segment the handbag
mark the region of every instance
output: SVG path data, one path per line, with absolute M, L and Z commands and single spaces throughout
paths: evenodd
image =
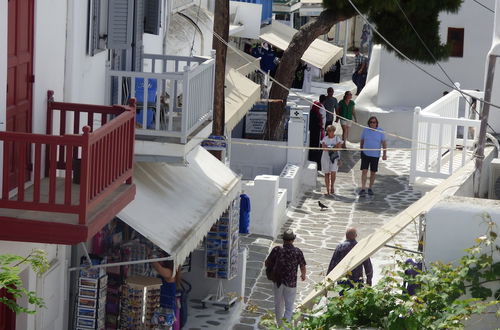
M 339 158 L 340 156 L 338 151 L 331 150 L 329 151 L 328 152 L 330 160 L 332 163 L 336 161 L 335 160 Z

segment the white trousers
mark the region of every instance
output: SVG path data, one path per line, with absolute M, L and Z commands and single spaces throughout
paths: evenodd
M 284 317 L 287 321 L 291 321 L 292 316 L 294 309 L 294 303 L 296 295 L 297 288 L 288 287 L 282 284 L 278 288 L 275 282 L 273 288 L 274 293 L 275 313 L 277 325 L 280 326 L 282 325 L 282 320 Z

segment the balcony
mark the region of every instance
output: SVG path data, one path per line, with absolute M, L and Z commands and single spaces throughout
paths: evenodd
M 38 134 L 7 132 L 0 132 L 0 143 L 3 148 L 2 194 L 0 200 L 0 240 L 5 240 L 63 244 L 74 244 L 87 241 L 135 197 L 135 186 L 132 182 L 135 115 L 135 102 L 132 98 L 129 106 L 104 106 L 57 102 L 53 101 L 53 92 L 49 91 L 47 106 L 47 127 L 46 134 Z
M 117 103 L 126 104 L 130 98 L 136 97 L 137 101 L 136 132 L 135 159 L 139 161 L 150 161 L 183 162 L 185 155 L 211 133 L 213 106 L 213 92 L 215 63 L 214 59 L 199 57 L 188 57 L 144 54 L 143 72 L 133 72 L 114 70 L 108 70 L 107 79 L 111 93 L 110 103 Z

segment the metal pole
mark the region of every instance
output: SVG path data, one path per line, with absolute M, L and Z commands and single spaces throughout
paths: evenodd
M 475 155 L 476 161 L 474 177 L 474 197 L 479 198 L 480 191 L 480 187 L 481 173 L 483 164 L 484 156 L 484 150 L 486 138 L 486 128 L 487 130 L 489 112 L 494 74 L 497 55 L 489 54 L 488 59 L 487 74 L 486 79 L 484 100 L 482 110 L 480 114 L 480 118 L 481 122 L 478 141 L 478 146 Z
M 345 65 L 347 64 L 347 59 L 346 61 L 348 45 L 349 34 L 348 29 L 349 31 L 349 20 L 345 20 L 345 27 L 344 44 L 342 64 Z
M 168 256 L 170 257 L 157 258 L 138 260 L 113 263 L 104 264 L 92 265 L 89 268 L 88 266 L 76 267 L 69 268 L 68 271 L 74 271 L 82 269 L 99 268 L 104 268 L 116 266 L 128 265 L 144 263 L 158 262 L 160 261 L 173 260 L 173 256 Z

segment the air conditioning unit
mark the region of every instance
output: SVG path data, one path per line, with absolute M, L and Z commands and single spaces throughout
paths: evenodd
M 489 193 L 488 195 L 489 199 L 493 199 L 500 200 L 500 159 L 498 158 L 492 160 L 490 165 L 489 186 Z

